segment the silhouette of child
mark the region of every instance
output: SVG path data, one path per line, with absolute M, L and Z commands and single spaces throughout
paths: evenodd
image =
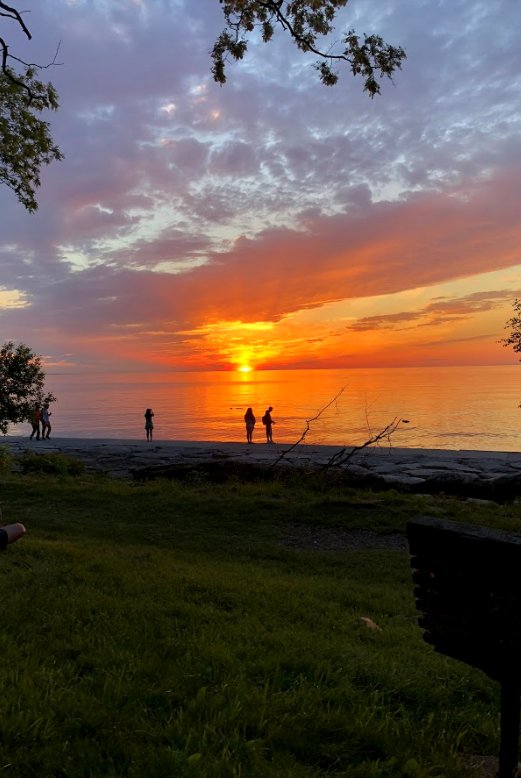
M 153 427 L 154 429 L 153 420 L 154 414 L 151 408 L 147 408 L 144 415 L 145 419 L 145 427 L 147 440 L 151 441 L 153 438 Z

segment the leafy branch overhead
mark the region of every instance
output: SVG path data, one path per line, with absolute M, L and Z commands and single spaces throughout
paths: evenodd
M 406 54 L 403 48 L 389 45 L 378 35 L 364 35 L 362 39 L 351 29 L 345 34 L 338 50 L 331 48 L 323 51 L 318 42 L 334 31 L 334 20 L 338 10 L 346 6 L 348 0 L 220 0 L 227 26 L 215 42 L 211 55 L 213 60 L 212 72 L 215 80 L 223 85 L 226 81 L 225 65 L 229 59 L 240 60 L 245 56 L 248 44 L 247 34 L 260 29 L 264 43 L 271 40 L 277 27 L 288 33 L 298 48 L 304 52 L 310 52 L 318 57 L 315 65 L 322 83 L 328 86 L 336 84 L 339 77 L 338 66 L 345 66 L 353 75 L 364 78 L 364 89 L 372 97 L 381 91 L 377 77 L 387 77 L 391 79 L 395 71 L 400 69 Z
M 49 123 L 38 117 L 42 111 L 58 109 L 57 94 L 52 84 L 40 81 L 37 77 L 40 66 L 26 62 L 11 54 L 5 37 L 0 36 L 0 182 L 11 188 L 23 206 L 30 212 L 37 210 L 36 190 L 40 185 L 40 172 L 42 165 L 62 159 L 62 154 L 52 138 Z M 31 35 L 20 13 L 5 3 L 0 1 L 0 16 L 19 27 L 29 40 Z
M 247 51 L 249 34 L 260 28 L 264 42 L 269 42 L 278 28 L 290 37 L 299 50 L 317 56 L 315 66 L 324 85 L 334 85 L 339 79 L 338 67 L 345 66 L 354 75 L 363 78 L 364 89 L 372 97 L 380 92 L 379 78 L 391 78 L 407 55 L 402 48 L 386 44 L 379 35 L 365 35 L 361 38 L 352 30 L 345 34 L 340 46 L 322 49 L 319 43 L 333 32 L 336 13 L 347 5 L 348 0 L 214 0 L 222 6 L 226 26 L 215 42 L 211 55 L 213 61 L 212 70 L 215 81 L 221 84 L 226 82 L 225 66 L 230 59 L 241 60 Z M 12 189 L 22 205 L 30 212 L 37 210 L 36 192 L 41 182 L 40 177 L 42 166 L 63 158 L 51 135 L 49 124 L 40 117 L 41 112 L 58 109 L 57 93 L 52 84 L 39 80 L 39 71 L 56 63 L 55 58 L 46 66 L 26 62 L 11 52 L 8 41 L 10 32 L 17 28 L 29 41 L 33 37 L 20 11 L 0 0 L 0 182 Z

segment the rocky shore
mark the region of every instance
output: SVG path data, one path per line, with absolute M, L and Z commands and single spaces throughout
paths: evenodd
M 331 463 L 342 447 L 302 444 L 294 448 L 283 444 L 209 442 L 125 440 L 117 439 L 77 439 L 59 438 L 43 441 L 30 440 L 24 437 L 5 436 L 2 441 L 15 457 L 27 451 L 39 453 L 61 453 L 80 459 L 89 471 L 125 478 L 182 477 L 187 471 L 200 473 L 210 480 L 221 480 L 231 472 L 242 475 L 252 472 L 271 472 L 276 469 L 293 468 L 320 470 L 345 483 L 375 489 L 395 488 L 401 491 L 435 494 L 444 493 L 499 502 L 511 501 L 521 497 L 521 453 L 476 451 L 396 448 L 387 446 L 370 447 L 357 452 L 345 463 L 335 467 Z

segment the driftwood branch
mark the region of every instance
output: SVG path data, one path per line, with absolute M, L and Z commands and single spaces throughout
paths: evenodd
M 343 447 L 330 458 L 326 464 L 319 468 L 319 472 L 324 472 L 334 467 L 339 467 L 347 465 L 354 456 L 365 448 L 376 445 L 385 440 L 391 445 L 391 438 L 402 423 L 409 423 L 409 419 L 403 419 L 399 417 L 395 417 L 392 421 L 383 428 L 380 432 L 373 434 L 363 443 L 355 446 Z M 304 442 L 307 435 L 311 428 L 312 423 L 317 421 L 338 399 L 343 393 L 346 387 L 342 387 L 340 391 L 310 419 L 306 419 L 305 423 L 305 427 L 299 439 L 288 448 L 283 450 L 270 466 L 270 470 L 274 469 L 280 462 L 298 446 Z
M 350 461 L 355 454 L 368 447 L 379 443 L 385 439 L 391 446 L 391 437 L 398 428 L 405 420 L 395 417 L 390 423 L 379 432 L 373 435 L 366 441 L 362 444 L 351 447 L 344 447 L 333 455 L 330 459 L 319 471 L 323 472 L 333 467 L 345 466 Z
M 331 407 L 345 391 L 345 387 L 342 387 L 338 393 L 324 406 L 315 414 L 315 416 L 305 421 L 305 428 L 298 440 L 288 448 L 281 452 L 278 458 L 271 464 L 270 469 L 272 469 L 293 450 L 304 441 L 306 436 L 311 428 L 311 424 L 319 419 L 325 411 Z

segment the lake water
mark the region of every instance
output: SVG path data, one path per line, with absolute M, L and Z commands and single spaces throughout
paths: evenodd
M 137 374 L 47 374 L 46 387 L 59 398 L 52 408 L 53 437 L 118 438 L 144 438 L 144 411 L 149 406 L 155 411 L 154 439 L 224 441 L 240 441 L 245 438 L 243 418 L 246 408 L 251 406 L 257 418 L 254 440 L 261 441 L 265 433 L 260 419 L 268 405 L 273 405 L 275 442 L 291 443 L 299 439 L 306 422 L 345 388 L 343 392 L 312 426 L 305 440 L 310 443 L 349 445 L 362 443 L 397 417 L 409 420 L 392 436 L 393 445 L 405 447 L 513 451 L 521 451 L 521 366 L 506 366 L 476 367 L 256 371 L 246 374 L 235 372 L 212 372 Z M 10 429 L 10 434 L 24 434 L 30 430 L 28 425 Z

